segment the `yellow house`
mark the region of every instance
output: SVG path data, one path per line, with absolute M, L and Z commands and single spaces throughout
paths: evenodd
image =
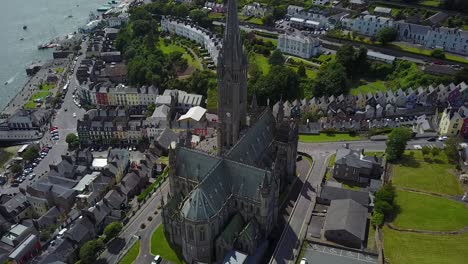
M 439 131 L 440 135 L 447 136 L 453 136 L 458 135 L 463 124 L 463 119 L 457 111 L 450 111 L 450 108 L 446 108 L 444 111 L 440 120 L 439 127 Z
M 366 97 L 360 93 L 356 95 L 356 108 L 357 110 L 361 110 L 365 109 L 366 105 Z

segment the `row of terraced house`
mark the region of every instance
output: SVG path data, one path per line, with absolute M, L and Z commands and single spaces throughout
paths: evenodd
M 285 113 L 290 113 L 294 107 L 299 107 L 302 114 L 310 111 L 316 113 L 320 116 L 326 116 L 330 118 L 341 119 L 368 119 L 399 116 L 413 116 L 419 114 L 433 114 L 437 109 L 443 109 L 447 107 L 458 109 L 468 101 L 468 85 L 463 82 L 457 85 L 453 83 L 446 85 L 441 84 L 437 86 L 421 87 L 415 90 L 410 88 L 405 91 L 399 89 L 396 91 L 389 90 L 386 92 L 378 91 L 374 94 L 371 93 L 365 94 L 360 93 L 356 95 L 343 95 L 317 98 L 315 97 L 309 100 L 305 99 L 301 100 L 297 99 L 291 103 L 287 102 L 283 102 L 285 109 Z M 280 102 L 277 102 L 273 107 L 273 113 L 277 112 Z

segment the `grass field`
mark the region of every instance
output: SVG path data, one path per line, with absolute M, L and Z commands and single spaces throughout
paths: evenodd
M 119 262 L 119 264 L 130 264 L 134 262 L 138 256 L 140 249 L 140 240 L 137 240 L 137 241 L 129 250 Z
M 151 254 L 156 255 L 160 255 L 163 259 L 173 262 L 171 263 L 179 264 L 184 263 L 178 256 L 176 252 L 170 246 L 167 240 L 163 231 L 163 226 L 159 225 L 152 235 L 151 240 Z
M 442 0 L 421 0 L 423 1 L 419 1 L 418 4 L 426 6 L 435 7 L 437 7 L 441 5 Z
M 363 139 L 359 136 L 360 135 L 352 136 L 348 134 L 328 134 L 322 133 L 318 135 L 299 135 L 299 142 L 312 143 L 326 142 L 343 141 L 350 141 L 359 140 Z
M 23 107 L 26 109 L 32 109 L 36 108 L 36 104 L 38 104 L 33 101 L 40 98 L 41 98 L 44 103 L 45 100 L 47 95 L 49 95 L 51 89 L 52 89 L 56 86 L 53 84 L 43 84 L 39 87 L 39 91 L 35 93 L 31 96 L 29 100 Z
M 424 159 L 421 151 L 413 151 L 415 157 L 410 157 L 409 151 L 406 151 L 403 160 L 400 164 L 394 165 L 392 181 L 395 186 L 442 194 L 453 195 L 458 195 L 462 194 L 462 189 L 455 176 L 450 173 L 450 170 L 454 168 L 453 164 L 449 164 L 446 155 L 442 151 L 436 159 Z
M 276 38 L 271 38 L 258 35 L 255 35 L 255 37 L 259 39 L 263 39 L 264 41 L 269 42 L 267 41 L 271 42 L 276 46 L 277 46 L 277 42 L 278 42 Z
M 258 25 L 263 25 L 263 22 L 261 18 L 252 17 L 252 19 L 251 17 L 248 21 L 247 19 L 247 22 Z
M 396 203 L 400 208 L 400 212 L 393 221 L 393 225 L 403 228 L 438 231 L 451 231 L 460 229 L 468 225 L 468 208 L 465 208 L 464 204 L 444 198 L 429 195 L 397 190 Z
M 253 63 L 257 64 L 259 68 L 265 76 L 269 71 L 270 70 L 270 66 L 268 62 L 268 58 L 262 55 L 255 53 L 254 55 L 250 57 L 250 59 L 249 63 L 253 64 Z
M 351 89 L 351 94 L 356 95 L 360 93 L 364 94 L 364 95 L 370 92 L 374 94 L 378 91 L 386 92 L 387 90 L 387 88 L 385 86 L 385 82 L 380 80 L 378 81 L 370 82 Z
M 320 62 L 324 63 L 322 62 L 330 61 L 334 59 L 336 55 L 335 54 L 325 55 L 327 54 L 322 54 L 317 58 Z
M 217 100 L 218 90 L 216 89 L 208 89 L 207 94 L 207 110 L 210 112 L 215 112 L 217 109 Z
M 14 156 L 21 146 L 11 146 L 13 147 L 0 148 L 0 167 L 3 167 L 5 163 L 9 160 Z
M 188 63 L 188 65 L 193 67 L 197 69 L 201 69 L 201 65 L 197 62 L 185 48 L 176 44 L 172 43 L 168 45 L 165 44 L 163 39 L 159 39 L 158 47 L 159 47 L 164 54 L 168 54 L 172 52 L 178 51 L 184 54 L 183 55 L 182 57 L 186 59 Z
M 466 263 L 466 259 L 468 259 L 468 250 L 466 250 L 466 246 L 468 243 L 468 233 L 460 235 L 429 235 L 394 231 L 386 227 L 383 228 L 384 240 L 384 251 L 386 259 L 392 264 L 414 264 L 459 263 Z
M 389 44 L 386 44 L 390 47 L 394 47 L 392 48 L 398 49 L 409 52 L 422 55 L 429 56 L 431 55 L 431 50 L 422 48 L 415 47 L 401 43 L 393 43 Z M 458 56 L 446 53 L 445 56 L 447 60 L 449 60 L 457 62 L 468 63 L 468 60 L 460 56 Z M 434 60 L 438 60 L 435 57 Z

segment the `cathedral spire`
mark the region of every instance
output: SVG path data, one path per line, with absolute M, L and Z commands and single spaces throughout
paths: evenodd
M 223 42 L 223 58 L 225 64 L 231 64 L 243 58 L 244 54 L 243 53 L 242 44 L 240 35 L 238 15 L 237 0 L 228 0 L 227 12 L 226 25 Z
M 236 0 L 228 0 L 227 7 L 227 12 L 226 25 L 222 49 L 219 54 L 217 64 L 218 86 L 218 127 L 217 131 L 218 143 L 218 155 L 222 155 L 225 150 L 236 144 L 240 136 L 240 131 L 246 126 L 247 112 L 247 57 L 243 49 L 240 34 Z

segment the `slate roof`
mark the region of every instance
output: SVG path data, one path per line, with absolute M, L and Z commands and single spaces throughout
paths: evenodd
M 238 142 L 227 154 L 227 158 L 240 162 L 248 164 L 253 165 L 257 162 L 264 152 L 274 139 L 274 126 L 275 122 L 272 113 L 268 111 L 262 114 L 257 121 Z
M 369 204 L 369 194 L 366 192 L 344 189 L 328 186 L 324 186 L 322 189 L 320 196 L 321 198 L 329 200 L 351 199 L 353 200 L 364 206 L 368 206 Z
M 160 134 L 157 138 L 156 140 L 160 146 L 166 149 L 167 150 L 172 142 L 176 141 L 177 142 L 179 138 L 177 134 L 170 129 L 169 128 L 165 128 Z
M 330 205 L 328 209 L 324 225 L 324 231 L 335 230 L 345 230 L 350 233 L 359 238 L 363 241 L 365 238 L 368 211 L 365 207 L 351 199 L 343 199 L 339 200 L 333 200 Z
M 345 165 L 353 167 L 362 168 L 367 168 L 371 169 L 373 167 L 373 163 L 380 163 L 379 160 L 375 161 L 374 157 L 367 157 L 363 155 L 362 154 L 362 150 L 340 149 L 337 150 L 335 165 L 336 164 Z
M 244 222 L 242 218 L 239 214 L 235 214 L 230 221 L 223 231 L 220 235 L 220 237 L 224 239 L 228 244 L 232 244 L 232 242 L 236 239 L 237 235 L 241 232 L 244 225 Z
M 126 198 L 120 191 L 116 190 L 111 190 L 105 195 L 104 200 L 108 205 L 110 207 L 114 209 L 120 209 L 122 204 L 125 202 Z
M 70 238 L 80 244 L 86 241 L 82 241 L 91 233 L 94 233 L 94 225 L 88 217 L 83 217 L 77 220 L 74 225 L 70 227 L 70 229 L 65 233 L 68 233 Z
M 210 156 L 204 153 L 184 148 L 178 148 L 176 164 L 176 175 L 182 177 L 186 177 L 199 183 L 187 197 L 182 206 L 182 214 L 187 218 L 196 221 L 208 219 L 218 212 L 231 195 L 234 195 L 256 201 L 259 201 L 259 187 L 264 181 L 268 183 L 272 181 L 271 172 L 252 166 L 261 157 L 264 150 L 269 146 L 273 139 L 273 126 L 275 122 L 269 111 L 261 115 L 259 119 L 228 153 L 226 159 Z

